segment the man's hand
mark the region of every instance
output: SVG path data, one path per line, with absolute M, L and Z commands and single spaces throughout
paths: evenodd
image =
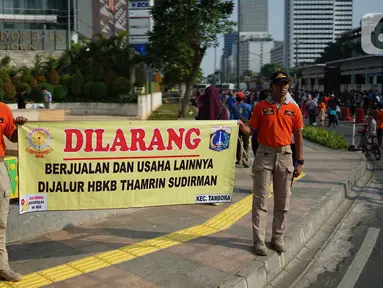
M 300 176 L 302 172 L 302 165 L 298 164 L 297 164 L 293 173 L 294 178 L 296 178 Z
M 20 116 L 18 117 L 14 120 L 16 125 L 23 125 L 28 122 L 27 118 Z
M 242 125 L 242 128 L 245 124 L 240 120 L 237 120 L 237 124 L 241 127 Z

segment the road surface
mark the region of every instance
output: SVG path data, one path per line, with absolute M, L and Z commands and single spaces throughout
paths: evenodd
M 375 174 L 368 186 L 366 187 L 354 206 L 320 256 L 294 288 L 366 288 L 379 288 L 383 287 L 383 272 L 382 274 L 383 260 L 382 254 L 383 248 L 383 166 L 381 162 L 376 164 Z M 348 130 L 340 125 L 339 129 Z

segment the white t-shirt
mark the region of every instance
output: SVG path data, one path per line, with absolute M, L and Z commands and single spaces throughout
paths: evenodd
M 291 102 L 295 104 L 295 105 L 299 107 L 295 100 L 293 98 L 290 93 L 287 93 L 286 98 L 286 100 Z M 292 144 L 295 144 L 295 138 L 293 133 L 292 136 Z

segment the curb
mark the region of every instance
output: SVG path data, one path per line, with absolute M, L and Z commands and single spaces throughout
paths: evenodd
M 244 266 L 234 275 L 217 287 L 222 288 L 257 288 L 274 287 L 269 284 L 276 275 L 281 272 L 288 263 L 296 256 L 306 243 L 319 229 L 328 219 L 350 193 L 351 190 L 365 174 L 367 170 L 367 160 L 361 153 L 361 159 L 357 169 L 358 169 L 356 177 L 352 180 L 345 180 L 342 185 L 333 188 L 321 198 L 311 211 L 305 215 L 290 227 L 289 227 L 284 239 L 286 250 L 288 252 L 278 255 L 275 251 L 269 250 L 269 255 L 265 257 L 259 258 L 265 260 L 254 260 Z

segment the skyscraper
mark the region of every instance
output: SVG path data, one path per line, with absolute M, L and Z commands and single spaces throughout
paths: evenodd
M 232 55 L 232 47 L 233 43 L 235 43 L 238 37 L 238 34 L 236 33 L 229 33 L 224 35 L 224 50 L 228 56 Z
M 352 29 L 353 11 L 353 0 L 325 0 L 315 1 L 293 0 L 285 0 L 285 24 L 284 67 L 293 67 L 302 63 L 313 63 L 321 54 L 329 41 L 334 41 L 341 34 L 346 31 Z
M 268 32 L 268 0 L 240 0 L 240 26 L 241 32 Z

